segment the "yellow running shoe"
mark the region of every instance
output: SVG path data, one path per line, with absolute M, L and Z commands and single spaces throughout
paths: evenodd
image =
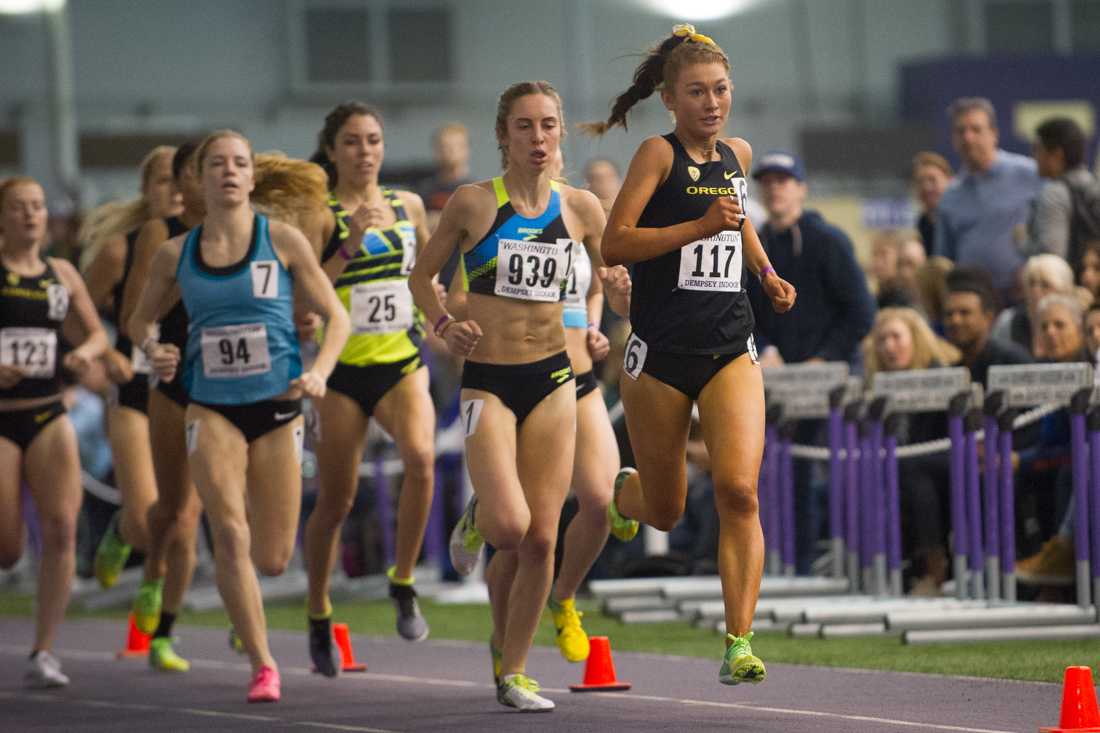
M 125 543 L 119 534 L 118 527 L 121 515 L 121 509 L 112 518 L 96 550 L 94 562 L 94 574 L 101 587 L 105 589 L 113 587 L 116 583 L 131 553 L 131 546 Z
M 557 645 L 562 655 L 568 662 L 575 663 L 586 660 L 589 655 L 589 639 L 581 624 L 582 613 L 577 611 L 575 607 L 575 599 L 571 598 L 559 602 L 550 598 L 549 606 L 557 633 L 556 639 Z
M 155 632 L 159 623 L 161 613 L 163 580 L 143 581 L 140 586 L 132 608 L 136 627 L 145 634 L 151 634 Z
M 639 531 L 639 521 L 620 515 L 616 502 L 621 487 L 626 478 L 637 472 L 634 468 L 627 467 L 621 469 L 615 478 L 613 496 L 608 508 L 608 515 L 610 522 L 610 533 L 619 540 L 625 542 L 632 540 Z
M 187 672 L 190 668 L 189 662 L 178 655 L 172 647 L 172 639 L 168 637 L 156 637 L 151 640 L 148 659 L 150 667 L 158 671 L 179 672 Z
M 719 675 L 719 681 L 724 684 L 735 685 L 745 682 L 755 684 L 762 682 L 766 679 L 766 670 L 762 661 L 753 654 L 750 643 L 754 633 L 750 631 L 743 636 L 726 635 L 730 643 L 726 650 Z

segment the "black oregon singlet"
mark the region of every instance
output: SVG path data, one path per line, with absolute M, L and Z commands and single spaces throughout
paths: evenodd
M 754 322 L 750 304 L 742 284 L 744 276 L 743 253 L 740 231 L 725 231 L 707 239 L 690 243 L 677 250 L 634 264 L 630 320 L 634 331 L 652 350 L 689 354 L 710 354 L 729 353 L 742 349 L 753 328 Z M 638 222 L 637 227 L 662 228 L 701 218 L 717 196 L 739 196 L 744 200 L 747 188 L 743 172 L 733 150 L 721 141 L 716 142 L 720 160 L 700 164 L 692 160 L 674 134 L 663 135 L 673 149 L 673 163 L 668 177 L 652 195 Z
M 8 270 L 0 262 L 0 364 L 21 368 L 24 377 L 10 389 L 0 389 L 0 400 L 48 397 L 60 393 L 60 358 L 62 343 L 61 326 L 69 310 L 70 294 L 47 261 L 44 273 L 34 277 L 24 277 Z

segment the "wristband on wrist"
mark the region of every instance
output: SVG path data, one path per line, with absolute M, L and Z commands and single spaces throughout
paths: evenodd
M 600 327 L 597 323 L 591 321 L 590 320 L 586 326 L 590 329 L 594 329 L 598 331 Z
M 758 274 L 758 279 L 762 282 L 768 274 L 776 274 L 775 269 L 769 264 L 762 268 Z
M 441 337 L 449 324 L 454 322 L 455 319 L 448 313 L 446 313 L 438 319 L 433 327 L 433 331 L 437 337 Z
M 355 258 L 356 254 L 355 251 L 349 253 L 344 247 L 344 243 L 342 243 L 338 249 L 338 253 L 345 261 L 349 261 Z

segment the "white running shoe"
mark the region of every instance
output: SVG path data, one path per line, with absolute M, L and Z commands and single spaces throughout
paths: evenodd
M 42 650 L 36 653 L 28 660 L 24 680 L 25 687 L 32 689 L 45 689 L 68 686 L 70 680 L 61 670 L 60 661 L 48 651 Z
M 556 707 L 554 702 L 539 695 L 540 687 L 536 681 L 522 674 L 513 674 L 502 677 L 497 690 L 497 699 L 501 704 L 515 708 L 522 712 L 550 712 Z
M 449 550 L 450 558 L 453 566 L 458 573 L 463 576 L 469 575 L 476 566 L 484 544 L 484 540 L 476 528 L 475 523 L 475 509 L 478 502 L 475 495 L 470 500 L 450 535 Z

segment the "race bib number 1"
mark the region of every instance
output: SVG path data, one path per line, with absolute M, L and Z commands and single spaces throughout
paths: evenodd
M 35 328 L 0 328 L 0 364 L 19 368 L 25 377 L 36 378 L 50 378 L 54 377 L 57 352 L 57 334 L 54 330 Z
M 204 377 L 212 379 L 253 376 L 269 372 L 271 367 L 266 326 L 262 324 L 244 324 L 232 326 L 211 328 L 203 328 L 201 336 Z
M 408 330 L 413 324 L 413 304 L 411 294 L 405 280 L 391 280 L 355 285 L 352 289 L 350 298 L 351 302 L 351 320 L 354 334 L 380 334 Z
M 740 280 L 742 269 L 742 246 L 741 233 L 736 231 L 723 231 L 711 237 L 693 242 L 681 248 L 678 288 L 685 290 L 728 292 L 737 292 L 741 291 Z

